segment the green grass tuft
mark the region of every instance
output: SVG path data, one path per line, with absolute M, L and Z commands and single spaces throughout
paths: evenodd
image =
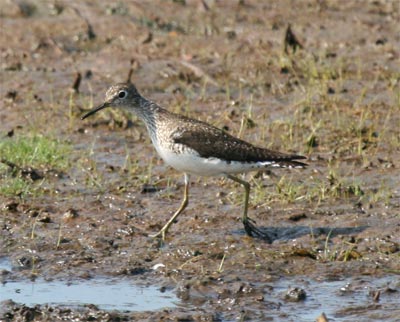
M 8 138 L 0 142 L 0 160 L 5 160 L 14 164 L 20 167 L 30 167 L 43 169 L 48 168 L 59 170 L 65 169 L 68 165 L 68 153 L 70 149 L 69 145 L 56 139 L 51 138 L 38 135 L 33 136 Z
M 61 171 L 67 168 L 69 164 L 68 157 L 71 149 L 68 144 L 59 140 L 39 135 L 34 135 L 30 136 L 18 136 L 5 139 L 0 142 L 0 195 L 11 196 L 21 196 L 38 192 L 40 186 L 44 179 L 40 176 L 39 184 L 36 184 L 32 176 L 26 174 L 30 172 L 36 173 L 36 171 L 43 173 L 49 170 Z
M 20 196 L 28 194 L 32 189 L 32 183 L 20 177 L 6 177 L 1 179 L 0 180 L 0 195 L 9 196 Z

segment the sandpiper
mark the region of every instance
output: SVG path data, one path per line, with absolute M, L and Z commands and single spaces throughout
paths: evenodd
M 294 154 L 287 154 L 255 146 L 231 135 L 207 123 L 170 112 L 140 95 L 133 83 L 119 83 L 109 88 L 106 94 L 106 98 L 104 103 L 86 113 L 82 118 L 84 119 L 107 107 L 123 108 L 135 114 L 144 122 L 153 144 L 159 155 L 167 164 L 184 173 L 184 196 L 181 205 L 159 232 L 149 236 L 154 237 L 160 237 L 164 240 L 167 232 L 175 220 L 188 205 L 189 195 L 189 174 L 204 176 L 224 176 L 244 186 L 245 190 L 244 201 L 244 208 L 242 220 L 246 233 L 250 236 L 257 236 L 270 242 L 268 235 L 255 226 L 252 219 L 247 216 L 250 188 L 250 183 L 233 175 L 271 167 L 284 168 L 303 168 L 307 164 L 297 161 L 306 157 Z

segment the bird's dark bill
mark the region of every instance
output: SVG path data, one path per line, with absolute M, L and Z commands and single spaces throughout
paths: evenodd
M 81 117 L 82 121 L 83 120 L 99 111 L 109 106 L 109 104 L 107 103 L 103 103 L 103 104 L 99 106 L 94 108 Z

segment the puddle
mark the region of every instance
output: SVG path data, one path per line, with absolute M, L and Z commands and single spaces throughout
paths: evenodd
M 264 289 L 264 301 L 261 305 L 267 310 L 271 321 L 280 321 L 283 316 L 289 321 L 314 321 L 323 311 L 331 321 L 353 320 L 362 316 L 364 321 L 375 321 L 379 320 L 396 321 L 395 317 L 400 316 L 400 277 L 396 275 L 378 277 L 370 276 L 356 276 L 338 280 L 317 280 L 307 277 L 283 277 L 277 281 L 266 283 L 261 283 L 257 286 Z M 87 304 L 95 304 L 99 309 L 131 312 L 154 311 L 166 308 L 191 306 L 192 297 L 184 305 L 172 291 L 161 292 L 156 286 L 140 286 L 136 285 L 126 278 L 98 278 L 90 280 L 70 283 L 63 281 L 51 281 L 37 280 L 33 282 L 28 280 L 18 281 L 7 280 L 7 274 L 3 276 L 4 284 L 0 285 L 0 302 L 11 299 L 15 302 L 31 306 L 38 304 L 45 304 L 77 308 Z M 285 299 L 285 295 L 290 288 L 300 288 L 306 292 L 306 299 L 292 302 Z M 0 260 L 0 272 L 4 270 L 11 271 L 12 267 L 9 261 Z M 204 291 L 205 300 L 212 302 L 216 299 L 211 295 Z
M 8 281 L 7 278 L 3 278 L 3 284 L 0 285 L 0 302 L 7 300 L 11 300 L 17 303 L 24 304 L 28 306 L 39 304 L 59 305 L 69 307 L 78 307 L 87 304 L 95 304 L 99 309 L 108 310 L 133 311 L 152 311 L 175 306 L 175 302 L 179 301 L 172 291 L 161 292 L 159 288 L 154 286 L 139 286 L 130 281 L 126 278 L 108 278 L 104 277 L 88 280 L 71 282 L 61 281 L 47 281 L 40 279 L 33 281 L 26 280 Z M 12 268 L 9 262 L 4 260 L 0 260 L 0 270 L 6 270 L 10 271 Z
M 306 279 L 296 278 L 292 279 L 284 278 L 280 281 L 270 284 L 273 290 L 273 295 L 269 294 L 268 301 L 276 304 L 280 312 L 287 314 L 287 316 L 298 321 L 314 321 L 323 311 L 330 318 L 337 319 L 363 316 L 366 321 L 373 321 L 377 318 L 388 318 L 391 322 L 391 318 L 399 316 L 400 310 L 398 303 L 400 303 L 400 277 L 395 275 L 393 276 L 375 277 L 371 276 L 359 276 L 338 281 L 316 281 L 305 278 Z M 289 288 L 296 288 L 304 289 L 307 295 L 305 301 L 290 302 L 283 299 Z M 374 301 L 374 297 L 379 290 L 379 296 Z

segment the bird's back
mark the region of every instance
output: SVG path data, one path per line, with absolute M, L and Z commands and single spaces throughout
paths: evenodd
M 251 170 L 270 166 L 275 167 L 303 167 L 307 165 L 295 160 L 305 159 L 305 157 L 293 154 L 287 154 L 272 150 L 255 146 L 207 123 L 170 112 L 160 108 L 155 115 L 155 123 L 157 135 L 157 142 L 152 141 L 156 146 L 157 150 L 166 162 L 177 168 L 171 161 L 171 157 L 165 157 L 165 150 L 171 150 L 182 158 L 183 154 L 189 154 L 203 159 L 216 161 L 221 160 L 222 164 L 242 165 L 244 171 L 233 171 L 236 172 L 246 172 Z M 249 165 L 246 169 L 245 164 Z

